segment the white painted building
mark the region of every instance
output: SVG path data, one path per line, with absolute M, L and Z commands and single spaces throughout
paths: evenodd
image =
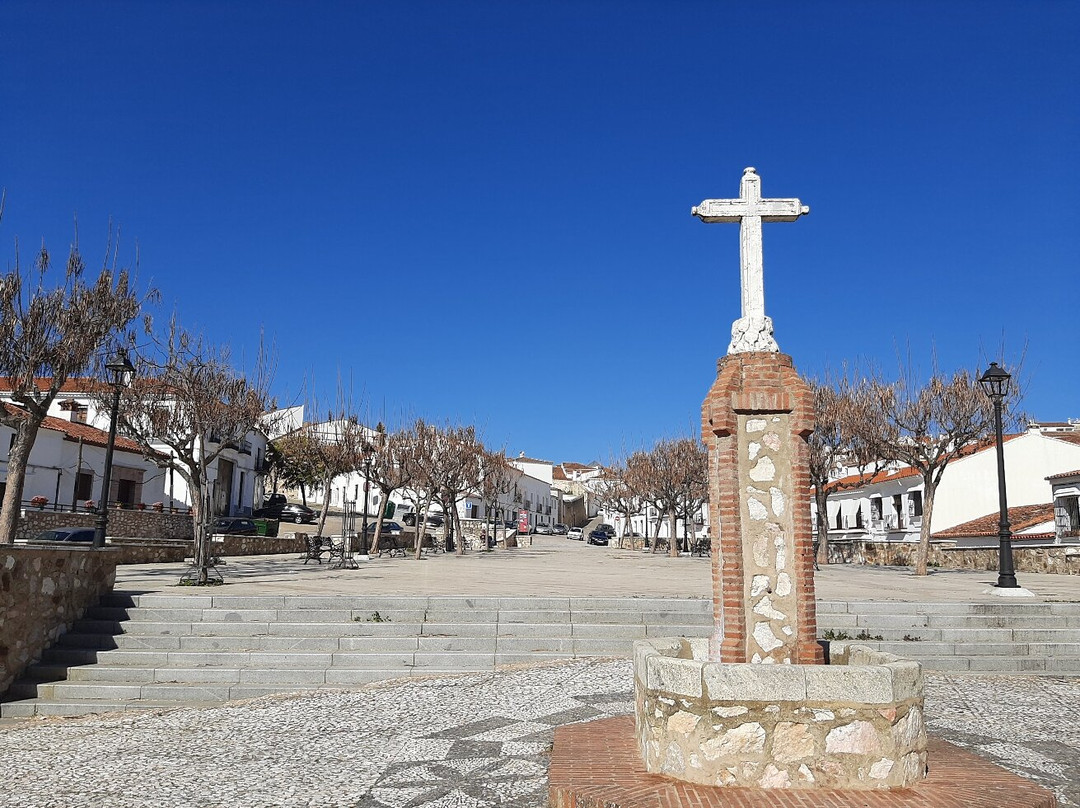
M 880 539 L 917 541 L 922 524 L 923 510 L 923 480 L 912 468 L 895 466 L 877 474 L 867 483 L 839 490 L 828 498 L 830 539 Z M 1080 432 L 1045 431 L 1034 425 L 1024 433 L 1005 437 L 1004 445 L 1007 496 L 1010 508 L 1050 503 L 1053 497 L 1047 476 L 1080 468 Z M 982 444 L 947 465 L 935 495 L 931 531 L 935 534 L 999 511 L 996 442 Z
M 47 507 L 68 510 L 85 507 L 88 500 L 100 502 L 108 432 L 71 419 L 69 410 L 69 418 L 47 417 L 39 430 L 31 452 L 24 480 L 23 499 L 27 504 L 37 496 L 48 501 Z M 144 456 L 139 445 L 119 435 L 115 440 L 109 502 L 121 502 L 127 507 L 151 506 L 159 502 L 167 504 L 165 493 L 165 473 Z M 8 458 L 15 431 L 0 424 L 0 499 L 7 484 Z
M 258 502 L 260 506 L 264 495 L 264 482 L 267 438 L 260 430 L 251 431 L 237 446 L 228 447 L 211 463 L 209 474 L 214 515 L 251 515 Z M 72 379 L 65 383 L 49 408 L 49 415 L 74 424 L 85 424 L 101 431 L 108 431 L 111 413 L 99 409 L 97 403 L 88 391 L 96 382 L 90 379 Z M 151 502 L 162 501 L 165 507 L 191 507 L 192 498 L 182 477 L 174 471 L 158 469 L 155 473 L 161 478 L 163 492 Z M 114 458 L 113 485 L 127 486 L 123 476 L 126 472 L 117 470 Z M 166 455 L 170 454 L 169 448 L 162 444 L 155 444 L 154 448 Z M 11 400 L 5 389 L 0 387 L 0 400 Z M 206 439 L 212 444 L 216 436 L 210 435 Z M 1 386 L 7 380 L 0 380 Z

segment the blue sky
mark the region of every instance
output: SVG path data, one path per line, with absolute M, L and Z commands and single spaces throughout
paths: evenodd
M 765 294 L 780 346 L 807 375 L 852 359 L 876 361 L 889 372 L 907 351 L 927 370 L 933 349 L 942 369 L 983 366 L 1004 347 L 1007 366 L 1026 351 L 1027 412 L 1046 421 L 1080 416 L 1077 374 L 1080 151 L 1080 5 L 1074 2 L 732 3 L 706 2 L 378 2 L 7 2 L 0 5 L 0 185 L 8 194 L 0 235 L 0 261 L 11 266 L 14 239 L 65 251 L 77 213 L 84 255 L 99 262 L 110 218 L 122 228 L 122 255 L 130 260 L 138 240 L 141 278 L 162 290 L 161 318 L 175 308 L 184 323 L 250 358 L 262 329 L 277 348 L 276 392 L 282 404 L 333 400 L 341 379 L 364 418 L 395 424 L 413 417 L 476 424 L 491 445 L 552 460 L 605 461 L 663 437 L 697 432 L 700 405 L 739 313 L 738 226 L 697 222 L 689 208 L 706 198 L 736 196 L 743 167 L 756 166 L 768 197 L 799 197 L 813 212 L 795 223 L 764 225 Z

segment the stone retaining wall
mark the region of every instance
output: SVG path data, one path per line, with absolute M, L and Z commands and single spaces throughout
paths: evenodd
M 917 544 L 912 542 L 851 541 L 831 543 L 829 549 L 830 563 L 837 564 L 845 563 L 892 566 L 914 566 Z M 1080 575 L 1080 546 L 1023 547 L 1013 544 L 1014 566 L 1017 572 L 1025 572 Z M 957 548 L 953 542 L 939 543 L 932 542 L 929 549 L 928 563 L 931 567 L 993 571 L 998 569 L 998 548 Z
M 167 539 L 193 539 L 192 518 L 190 514 L 160 512 L 149 510 L 110 509 L 108 516 L 108 537 L 151 537 Z M 24 510 L 16 535 L 20 538 L 31 538 L 44 530 L 70 526 L 93 527 L 97 516 L 88 512 L 64 512 L 29 508 Z
M 34 546 L 6 546 L 0 549 L 0 693 L 4 692 L 16 677 L 82 615 L 88 607 L 97 603 L 101 595 L 112 589 L 119 554 L 111 550 L 94 550 L 88 547 L 72 546 L 59 548 Z

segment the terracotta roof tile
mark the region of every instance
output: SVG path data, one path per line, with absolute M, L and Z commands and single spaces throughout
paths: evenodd
M 77 441 L 81 438 L 84 444 L 106 448 L 108 437 L 107 432 L 85 424 L 68 421 L 54 416 L 46 416 L 42 423 L 42 427 L 63 433 L 66 440 Z M 143 451 L 137 442 L 117 434 L 114 444 L 115 450 L 142 455 Z M 14 405 L 0 402 L 0 406 L 10 413 L 21 413 L 26 411 Z
M 952 538 L 994 536 L 998 534 L 1000 514 L 995 512 L 933 534 L 933 538 Z M 1015 532 L 1054 520 L 1054 503 L 1042 504 L 1012 507 L 1008 509 L 1008 518 L 1011 530 Z M 1025 538 L 1031 538 L 1045 534 L 1027 534 Z M 1044 535 L 1054 536 L 1052 532 Z
M 102 384 L 99 380 L 86 377 L 68 378 L 60 388 L 60 392 L 69 393 L 85 393 Z M 0 395 L 9 394 L 13 388 L 9 377 L 0 377 Z M 48 390 L 52 377 L 36 377 L 35 381 L 37 388 L 42 391 Z
M 863 475 L 850 475 L 832 482 L 832 484 L 838 484 L 842 487 L 850 487 L 855 486 L 860 487 L 919 475 L 918 471 L 910 467 L 906 467 L 894 472 L 883 471 L 876 474 L 871 478 L 863 480 Z M 953 460 L 963 458 L 996 446 L 996 439 L 990 438 L 965 447 L 961 450 Z M 1019 434 L 1004 435 L 1004 443 L 1022 436 Z
M 1049 477 L 1044 478 L 1049 481 L 1067 478 L 1075 476 L 1080 476 L 1080 469 L 1071 471 L 1060 473 L 1048 476 Z

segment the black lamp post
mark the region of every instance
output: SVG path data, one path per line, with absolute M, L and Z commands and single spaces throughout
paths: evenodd
M 983 390 L 993 403 L 995 412 L 995 419 L 999 492 L 999 574 L 996 586 L 1000 588 L 1019 588 L 1014 569 L 1007 501 L 1003 444 L 1002 417 L 1002 403 L 1008 393 L 1011 377 L 1009 373 L 993 362 L 978 381 Z
M 129 384 L 134 368 L 124 348 L 119 348 L 105 366 L 112 375 L 112 382 L 114 389 L 102 482 L 102 487 L 95 527 L 93 547 L 98 548 L 104 547 L 108 518 L 108 503 L 111 481 L 112 462 L 116 433 L 120 397 L 122 388 Z

